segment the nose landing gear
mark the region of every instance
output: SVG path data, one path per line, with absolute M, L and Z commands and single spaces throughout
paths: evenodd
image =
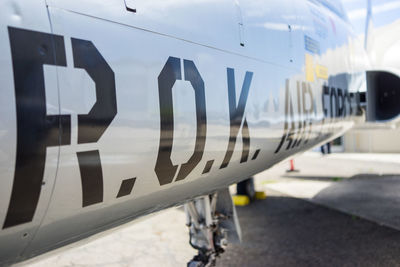
M 241 242 L 241 234 L 240 227 L 230 193 L 228 187 L 213 194 L 201 197 L 188 203 L 184 206 L 187 218 L 187 226 L 189 227 L 190 241 L 191 246 L 198 250 L 198 254 L 186 265 L 189 267 L 215 266 L 216 260 L 219 255 L 224 252 L 228 242 L 233 243 Z

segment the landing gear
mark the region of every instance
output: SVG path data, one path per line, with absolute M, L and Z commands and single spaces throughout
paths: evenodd
M 241 238 L 241 232 L 234 205 L 233 205 L 230 193 L 228 187 L 211 195 L 204 196 L 194 200 L 184 205 L 187 218 L 187 226 L 189 227 L 190 243 L 192 247 L 198 250 L 198 254 L 186 265 L 189 267 L 215 266 L 217 257 L 223 252 L 229 242 L 233 243 L 240 242 Z
M 245 206 L 256 200 L 263 200 L 267 197 L 266 196 L 265 192 L 261 191 L 256 191 L 255 188 L 254 183 L 254 179 L 255 178 L 251 177 L 239 183 L 236 185 L 237 193 L 237 194 L 232 197 L 235 205 L 238 206 Z
M 249 201 L 254 201 L 256 198 L 256 193 L 254 183 L 254 177 L 253 179 L 252 177 L 238 183 L 237 184 L 236 186 L 237 190 L 237 195 L 242 195 L 246 196 L 251 200 Z

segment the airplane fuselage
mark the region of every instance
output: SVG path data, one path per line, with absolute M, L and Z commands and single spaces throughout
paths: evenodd
M 37 255 L 131 220 L 139 216 L 163 209 L 228 186 L 268 168 L 288 157 L 333 139 L 352 127 L 355 120 L 361 117 L 359 91 L 365 89 L 364 54 L 354 50 L 354 38 L 344 14 L 334 6 L 325 5 L 325 1 L 240 1 L 240 5 L 233 0 L 207 1 L 133 1 L 115 0 L 103 1 L 83 0 L 11 1 L 0 2 L 0 106 L 2 117 L 0 121 L 0 264 L 10 263 Z

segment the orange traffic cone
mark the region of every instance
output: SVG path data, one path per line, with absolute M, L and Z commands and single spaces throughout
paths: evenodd
M 292 158 L 290 161 L 290 169 L 285 172 L 297 172 L 300 170 L 296 170 L 294 165 L 294 161 Z

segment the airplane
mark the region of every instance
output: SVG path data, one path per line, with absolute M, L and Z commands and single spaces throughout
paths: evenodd
M 240 228 L 228 188 L 288 158 L 339 137 L 357 123 L 368 121 L 388 121 L 397 117 L 400 112 L 397 104 L 399 75 L 387 70 L 370 68 L 367 53 L 356 37 L 340 2 L 331 0 L 280 1 L 208 0 L 119 0 L 95 1 L 39 0 L 35 1 L 3 0 L 0 4 L 0 139 L 0 265 L 5 266 L 31 258 L 78 241 L 159 210 L 184 204 L 190 233 L 190 244 L 199 251 L 188 266 L 213 265 L 228 243 L 240 240 Z

